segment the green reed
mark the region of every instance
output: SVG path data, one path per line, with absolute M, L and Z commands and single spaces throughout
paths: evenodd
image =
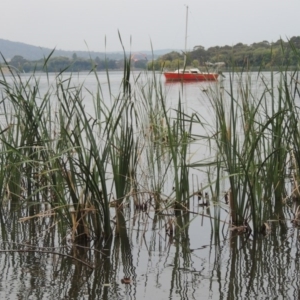
M 6 158 L 2 161 L 5 166 L 6 180 L 3 184 L 3 194 L 7 191 L 12 199 L 21 200 L 26 207 L 32 208 L 45 201 L 50 203 L 53 211 L 58 212 L 71 227 L 78 237 L 87 237 L 91 235 L 99 237 L 109 237 L 111 233 L 109 204 L 111 197 L 110 189 L 113 184 L 116 188 L 117 197 L 120 198 L 120 180 L 128 181 L 131 164 L 135 159 L 133 153 L 132 134 L 133 130 L 131 123 L 125 128 L 123 120 L 131 108 L 127 101 L 120 98 L 109 109 L 101 98 L 100 84 L 95 101 L 97 110 L 95 114 L 99 119 L 87 115 L 82 100 L 82 86 L 74 87 L 71 76 L 65 80 L 61 73 L 56 77 L 55 87 L 50 89 L 43 95 L 39 95 L 39 83 L 34 73 L 25 83 L 19 75 L 12 73 L 12 84 L 4 79 L 1 83 L 3 90 L 3 115 L 6 119 L 6 127 L 1 130 L 2 149 L 1 154 Z M 30 216 L 38 212 L 30 208 Z M 119 147 L 119 154 L 113 151 Z M 114 168 L 110 168 L 109 161 L 111 161 Z M 118 157 L 120 162 L 114 163 Z M 113 170 L 113 182 L 111 175 Z
M 137 173 L 144 174 L 144 161 L 150 161 L 143 153 L 146 139 L 141 137 L 138 133 L 146 134 L 144 120 L 149 119 L 149 124 L 158 124 L 163 117 L 163 113 L 154 121 L 155 111 L 159 111 L 159 101 L 155 101 L 156 109 L 151 104 L 153 97 L 145 94 L 142 90 L 132 89 L 130 79 L 130 62 L 127 61 L 119 94 L 113 95 L 110 87 L 109 72 L 107 76 L 110 94 L 108 99 L 104 99 L 97 73 L 93 73 L 98 83 L 97 92 L 88 91 L 94 104 L 94 111 L 92 115 L 87 114 L 83 98 L 84 84 L 74 85 L 74 75 L 62 72 L 56 76 L 54 81 L 50 86 L 48 74 L 48 89 L 42 94 L 37 74 L 32 74 L 25 82 L 22 76 L 11 71 L 9 82 L 4 74 L 1 82 L 3 115 L 5 124 L 1 131 L 1 139 L 2 143 L 1 154 L 4 158 L 2 162 L 2 195 L 8 193 L 8 198 L 13 199 L 22 207 L 29 210 L 28 216 L 37 216 L 41 203 L 48 203 L 52 212 L 60 217 L 60 224 L 64 236 L 71 227 L 73 239 L 84 242 L 91 237 L 108 238 L 112 235 L 110 205 L 114 204 L 117 208 L 126 200 L 146 192 L 150 195 L 155 195 L 158 187 L 152 184 L 149 190 L 139 179 Z M 160 163 L 160 159 L 152 155 L 151 149 L 147 155 L 152 156 L 153 164 Z M 161 128 L 159 134 L 167 140 L 167 132 Z M 149 139 L 148 151 L 157 142 Z M 153 88 L 162 89 L 154 81 L 148 91 Z M 137 86 L 137 77 L 133 84 Z M 161 90 L 154 94 L 160 94 Z
M 216 145 L 218 165 L 226 171 L 229 193 L 229 204 L 231 212 L 231 220 L 233 224 L 238 226 L 252 221 L 254 232 L 259 232 L 261 224 L 266 220 L 277 217 L 283 220 L 283 199 L 287 197 L 286 182 L 291 145 L 296 144 L 297 139 L 298 109 L 296 105 L 297 99 L 297 81 L 294 76 L 298 73 L 281 72 L 279 82 L 275 83 L 273 72 L 269 83 L 264 77 L 262 73 L 258 73 L 254 81 L 248 73 L 229 73 L 229 86 L 225 87 L 220 83 L 215 89 L 211 89 L 208 96 L 212 105 L 215 118 L 215 132 L 213 136 Z
M 174 180 L 175 200 L 175 210 L 179 210 L 183 208 L 189 208 L 189 201 L 190 197 L 189 188 L 190 187 L 189 180 L 189 169 L 188 165 L 189 147 L 191 140 L 192 122 L 190 118 L 185 112 L 181 102 L 181 97 L 179 94 L 178 104 L 177 109 L 168 111 L 165 101 L 161 101 L 161 106 L 163 110 L 163 115 L 166 122 L 166 139 L 172 163 Z
M 2 115 L 5 121 L 0 129 L 1 147 L 0 184 L 2 199 L 11 199 L 27 210 L 30 217 L 37 214 L 41 203 L 49 204 L 51 211 L 59 216 L 64 235 L 68 227 L 72 229 L 73 236 L 84 241 L 92 236 L 106 239 L 112 236 L 111 219 L 111 204 L 117 207 L 117 221 L 119 209 L 131 199 L 136 204 L 151 202 L 154 197 L 156 211 L 173 206 L 176 211 L 190 208 L 191 188 L 191 171 L 208 172 L 206 188 L 210 189 L 213 202 L 217 207 L 214 211 L 214 227 L 217 233 L 220 228 L 220 210 L 225 191 L 228 195 L 231 221 L 237 226 L 251 221 L 256 234 L 264 221 L 277 215 L 283 220 L 284 199 L 288 196 L 286 190 L 286 175 L 289 171 L 288 167 L 292 165 L 296 191 L 298 189 L 300 158 L 298 126 L 299 122 L 299 111 L 296 101 L 299 97 L 297 72 L 280 71 L 281 79 L 275 83 L 273 73 L 269 82 L 260 72 L 255 79 L 247 73 L 229 73 L 229 84 L 225 87 L 222 79 L 204 92 L 212 107 L 213 123 L 206 124 L 204 117 L 197 111 L 190 113 L 184 109 L 180 91 L 175 108 L 171 108 L 167 101 L 167 94 L 157 74 L 139 74 L 136 78 L 132 77 L 130 61 L 125 57 L 125 67 L 119 93 L 113 96 L 108 71 L 106 72 L 109 94 L 106 100 L 97 73 L 92 70 L 97 82 L 97 92 L 87 91 L 93 101 L 94 113 L 87 114 L 83 94 L 84 84 L 74 84 L 75 76 L 64 71 L 57 75 L 51 86 L 42 94 L 38 77 L 35 73 L 26 80 L 11 70 L 10 81 L 3 73 L 1 82 L 2 98 Z M 202 162 L 191 162 L 191 146 L 199 140 L 210 148 L 211 157 Z M 198 135 L 193 131 L 195 125 L 207 129 L 206 134 Z M 221 190 L 220 185 L 226 185 L 226 191 Z
M 143 160 L 140 161 L 140 173 L 144 177 L 143 185 L 143 189 L 148 192 L 150 199 L 154 199 L 154 203 L 156 211 L 163 209 L 162 200 L 167 200 L 166 206 L 173 205 L 174 199 L 169 197 L 172 190 L 172 180 L 170 180 L 170 165 L 171 161 L 169 153 L 168 142 L 168 135 L 166 121 L 164 113 L 163 106 L 166 100 L 166 94 L 160 81 L 154 72 L 148 74 L 146 72 L 139 82 L 136 95 L 138 98 L 140 103 L 139 108 L 139 113 L 143 118 L 143 122 L 140 122 L 140 128 L 139 132 L 143 136 L 142 140 L 141 148 L 144 155 L 142 156 Z

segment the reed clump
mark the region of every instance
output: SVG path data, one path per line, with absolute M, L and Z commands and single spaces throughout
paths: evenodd
M 24 77 L 12 70 L 9 75 L 2 74 L 1 87 L 2 122 L 1 127 L 1 170 L 0 179 L 1 195 L 7 195 L 8 201 L 13 201 L 30 217 L 40 217 L 40 207 L 45 204 L 58 219 L 58 223 L 65 237 L 70 228 L 72 240 L 81 243 L 86 243 L 92 239 L 107 240 L 113 235 L 112 218 L 116 217 L 116 235 L 124 231 L 124 221 L 121 214 L 122 208 L 133 200 L 136 207 L 146 211 L 153 206 L 158 212 L 166 206 L 161 203 L 167 197 L 164 193 L 166 186 L 174 186 L 173 181 L 168 182 L 168 170 L 174 170 L 176 193 L 176 199 L 169 198 L 168 205 L 176 205 L 188 199 L 188 169 L 185 162 L 188 139 L 183 119 L 168 115 L 161 83 L 154 80 L 148 80 L 146 85 L 139 86 L 139 77 L 131 79 L 130 60 L 126 60 L 123 79 L 118 94 L 113 94 L 110 87 L 109 75 L 107 71 L 107 80 L 109 87 L 109 95 L 104 96 L 97 73 L 93 73 L 98 86 L 96 91 L 85 91 L 84 83 L 74 84 L 75 79 L 73 75 L 65 70 L 55 76 L 53 82 L 49 81 L 49 73 L 46 89 L 41 87 L 38 74 Z M 88 94 L 94 107 L 93 113 L 87 111 L 83 94 Z M 115 213 L 110 207 L 115 206 Z
M 240 226 L 251 221 L 255 233 L 258 233 L 262 225 L 268 220 L 277 217 L 281 220 L 285 220 L 283 199 L 293 196 L 288 192 L 288 187 L 291 183 L 288 179 L 290 173 L 298 175 L 299 165 L 291 159 L 297 149 L 298 142 L 299 110 L 297 103 L 299 99 L 299 84 L 297 72 L 282 71 L 278 74 L 270 73 L 269 79 L 262 73 L 243 73 L 239 74 L 233 73 L 228 74 L 229 78 L 229 85 L 224 87 L 224 82 L 220 81 L 215 89 L 211 89 L 207 96 L 211 104 L 215 122 L 215 130 L 212 139 L 216 146 L 216 168 L 225 171 L 224 180 L 227 181 L 228 199 L 231 221 L 234 226 Z
M 109 71 L 106 73 L 109 95 L 104 95 L 97 73 L 93 73 L 97 84 L 97 91 L 86 90 L 84 83 L 74 84 L 74 75 L 63 71 L 55 76 L 53 82 L 48 82 L 47 89 L 42 91 L 37 73 L 25 78 L 11 70 L 10 76 L 2 74 L 1 85 L 1 137 L 0 191 L 2 198 L 15 203 L 30 216 L 38 215 L 40 203 L 46 203 L 59 219 L 63 234 L 71 227 L 73 240 L 84 242 L 94 239 L 107 240 L 113 235 L 112 223 L 116 224 L 115 232 L 119 235 L 124 231 L 124 217 L 121 209 L 133 203 L 135 208 L 145 211 L 152 208 L 158 213 L 170 209 L 177 217 L 182 216 L 182 211 L 189 211 L 194 194 L 191 177 L 194 173 L 206 173 L 207 181 L 206 189 L 210 190 L 211 198 L 205 202 L 214 206 L 215 220 L 214 227 L 217 233 L 220 228 L 220 217 L 221 199 L 225 198 L 225 205 L 229 205 L 231 222 L 236 228 L 252 225 L 254 233 L 258 233 L 261 226 L 276 215 L 280 220 L 284 220 L 284 198 L 290 197 L 287 191 L 287 175 L 292 173 L 294 190 L 298 190 L 300 161 L 299 138 L 299 88 L 298 71 L 289 72 L 284 70 L 278 74 L 271 73 L 269 79 L 262 73 L 228 73 L 226 80 L 222 79 L 204 90 L 205 98 L 211 105 L 211 122 L 206 122 L 200 112 L 187 110 L 182 106 L 183 88 L 174 107 L 168 104 L 166 91 L 159 77 L 152 72 L 133 76 L 129 60 L 125 58 L 125 68 L 119 92 L 115 94 L 111 91 Z M 204 143 L 208 146 L 211 156 L 204 161 L 192 162 L 195 146 L 199 142 Z M 85 94 L 93 105 L 93 112 L 87 112 Z M 206 131 L 206 135 L 197 133 L 199 126 Z M 176 225 L 169 223 L 169 230 Z M 187 225 L 191 220 L 184 218 Z

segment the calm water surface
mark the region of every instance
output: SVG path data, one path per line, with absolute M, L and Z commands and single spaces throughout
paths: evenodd
M 187 214 L 176 220 L 178 229 L 171 238 L 166 232 L 165 227 L 167 219 L 175 220 L 173 216 L 156 216 L 152 210 L 145 212 L 134 210 L 132 206 L 123 210 L 127 226 L 127 236 L 123 238 L 116 237 L 100 251 L 94 250 L 94 240 L 87 248 L 77 247 L 69 243 L 69 237 L 62 238 L 50 228 L 55 226 L 56 219 L 47 217 L 36 220 L 20 221 L 23 216 L 19 212 L 1 215 L 1 226 L 8 229 L 1 234 L 0 266 L 2 271 L 0 275 L 0 299 L 158 299 L 300 299 L 299 268 L 300 249 L 298 229 L 293 227 L 289 221 L 283 223 L 273 222 L 271 234 L 254 238 L 251 234 L 248 238 L 244 235 L 236 236 L 228 229 L 227 207 L 222 198 L 222 221 L 219 226 L 219 234 L 214 234 L 213 230 L 214 216 L 219 208 L 199 206 L 197 196 L 191 199 L 191 214 Z M 204 91 L 218 83 L 192 83 L 181 85 L 180 83 L 166 84 L 158 74 L 156 80 L 161 81 L 166 94 L 168 106 L 175 108 L 180 98 L 187 113 L 199 112 L 207 122 L 211 121 L 211 107 Z M 93 115 L 93 106 L 90 92 L 96 92 L 97 86 L 94 75 L 81 74 L 73 77 L 75 85 L 84 84 L 84 95 L 87 112 Z M 122 82 L 123 72 L 112 72 L 108 81 L 105 73 L 98 73 L 104 98 L 112 101 L 108 90 L 109 84 L 113 95 L 118 96 Z M 209 155 L 207 145 L 196 145 L 191 151 L 191 160 L 200 160 Z M 191 176 L 195 190 L 201 185 L 205 186 L 207 182 L 206 175 L 195 171 Z M 40 75 L 41 91 L 49 89 L 46 76 Z M 16 243 L 21 245 L 21 251 L 13 252 L 9 251 Z M 226 88 L 229 84 L 229 79 L 227 74 L 222 84 Z M 78 258 L 78 260 L 59 255 L 61 251 L 65 254 Z M 288 206 L 285 213 L 291 219 L 291 211 Z M 50 75 L 49 83 L 55 81 L 55 75 Z M 91 262 L 92 269 L 80 261 Z M 27 251 L 37 245 L 36 251 Z M 122 282 L 128 276 L 129 284 Z M 265 72 L 264 76 L 269 79 L 271 75 Z M 257 83 L 256 91 L 260 90 L 260 83 Z M 139 80 L 143 83 L 143 75 Z

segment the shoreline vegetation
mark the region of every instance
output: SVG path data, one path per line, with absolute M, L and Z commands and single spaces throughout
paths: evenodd
M 286 41 L 280 39 L 276 42 L 271 43 L 267 41 L 247 45 L 240 43 L 233 46 L 217 46 L 206 49 L 199 45 L 194 47 L 193 50 L 186 53 L 186 62 L 187 66 L 199 68 L 203 71 L 207 71 L 207 63 L 225 62 L 225 67 L 221 69 L 226 72 L 231 71 L 233 67 L 238 71 L 248 70 L 249 71 L 277 71 L 281 69 L 281 66 L 289 66 L 290 71 L 297 69 L 298 59 L 295 50 L 300 51 L 300 37 L 293 37 Z M 131 69 L 142 70 L 150 70 L 161 71 L 165 69 L 173 70 L 184 67 L 184 53 L 174 51 L 163 55 L 156 59 L 148 59 L 146 55 L 125 53 L 123 59 L 99 58 L 81 58 L 74 52 L 72 58 L 61 56 L 57 57 L 53 57 L 54 49 L 48 58 L 47 65 L 45 65 L 45 59 L 33 61 L 25 59 L 20 55 L 16 55 L 7 63 L 20 72 L 30 73 L 33 72 L 61 72 L 65 71 L 76 72 L 95 70 L 97 71 L 114 70 L 123 70 L 126 64 L 126 60 L 130 60 L 131 65 Z M 5 63 L 1 65 L 5 67 Z

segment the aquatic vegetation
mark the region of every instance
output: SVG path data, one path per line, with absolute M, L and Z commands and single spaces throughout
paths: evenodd
M 282 232 L 286 231 L 286 221 L 291 220 L 296 231 L 299 221 L 299 180 L 300 169 L 299 102 L 300 98 L 298 72 L 281 71 L 266 77 L 264 73 L 232 72 L 225 74 L 226 78 L 198 90 L 210 112 L 206 115 L 195 107 L 187 108 L 183 105 L 184 85 L 179 83 L 178 96 L 175 103 L 169 103 L 167 91 L 158 74 L 148 72 L 136 74 L 131 71 L 130 61 L 126 61 L 123 76 L 117 93 L 112 90 L 110 73 L 106 72 L 108 94 L 104 92 L 97 74 L 93 69 L 89 75 L 95 77 L 96 91 L 88 90 L 83 82 L 77 83 L 75 74 L 63 71 L 55 75 L 54 82 L 48 82 L 46 88 L 42 87 L 37 72 L 28 77 L 11 70 L 11 74 L 1 74 L 0 181 L 2 236 L 16 245 L 13 251 L 20 251 L 25 234 L 29 233 L 30 251 L 36 251 L 37 231 L 54 247 L 71 244 L 73 253 L 63 253 L 92 270 L 97 266 L 104 265 L 97 271 L 102 284 L 121 282 L 128 287 L 136 283 L 135 266 L 133 262 L 131 239 L 136 229 L 136 240 L 141 240 L 151 233 L 151 242 L 148 250 L 156 247 L 156 239 L 169 250 L 174 245 L 175 264 L 171 278 L 171 295 L 177 282 L 181 282 L 182 270 L 192 273 L 193 252 L 189 228 L 200 218 L 205 219 L 211 235 L 210 251 L 216 251 L 215 271 L 220 272 L 217 261 L 222 252 L 221 237 L 247 245 L 247 239 L 253 238 L 253 246 L 243 248 L 243 253 L 254 255 L 258 235 L 269 235 L 274 221 L 280 224 Z M 231 246 L 232 260 L 227 272 L 234 273 L 234 263 L 240 259 L 238 245 Z M 116 271 L 122 264 L 124 273 L 121 280 L 116 279 Z M 10 230 L 8 220 L 14 220 L 14 231 Z M 196 155 L 202 146 L 206 155 Z M 46 229 L 40 230 L 36 224 Z M 105 270 L 104 278 L 100 273 Z
M 184 110 L 179 93 L 177 109 L 168 107 L 164 90 L 154 74 L 141 84 L 141 75 L 131 80 L 130 60 L 125 64 L 124 75 L 118 95 L 110 94 L 108 101 L 104 99 L 100 83 L 95 72 L 98 88 L 97 93 L 89 92 L 93 98 L 94 114 L 87 114 L 82 96 L 84 85 L 74 86 L 72 74 L 66 79 L 64 72 L 57 74 L 55 83 L 44 94 L 40 94 L 38 77 L 34 74 L 25 81 L 12 70 L 10 83 L 5 75 L 1 81 L 4 124 L 1 130 L 3 165 L 7 175 L 1 177 L 2 195 L 8 190 L 12 200 L 30 201 L 31 205 L 45 201 L 73 228 L 74 236 L 81 236 L 87 239 L 91 236 L 108 237 L 112 235 L 110 203 L 116 202 L 116 208 L 133 199 L 136 207 L 147 204 L 148 200 L 140 196 L 146 194 L 155 201 L 156 210 L 161 210 L 163 198 L 168 198 L 168 203 L 177 211 L 189 208 L 192 194 L 190 181 L 191 171 L 210 166 L 212 175 L 207 175 L 209 187 L 216 203 L 221 196 L 220 183 L 227 182 L 226 195 L 232 223 L 237 226 L 251 220 L 253 229 L 257 234 L 261 225 L 276 212 L 283 219 L 283 205 L 281 199 L 287 196 L 285 191 L 287 168 L 291 163 L 296 175 L 298 167 L 298 131 L 292 130 L 298 123 L 298 108 L 295 101 L 299 97 L 297 72 L 282 71 L 279 82 L 274 83 L 274 74 L 271 73 L 270 83 L 260 72 L 255 79 L 248 73 L 228 73 L 229 85 L 224 87 L 224 79 L 203 91 L 211 104 L 214 123 L 204 124 L 201 113 L 189 113 Z M 208 162 L 190 162 L 190 146 L 200 140 L 205 140 L 215 152 Z M 207 136 L 194 135 L 194 127 L 199 125 L 207 130 Z M 138 180 L 139 175 L 143 173 L 144 183 Z M 171 174 L 174 180 L 166 179 Z M 35 213 L 31 208 L 30 215 Z M 107 75 L 109 87 L 109 73 Z

